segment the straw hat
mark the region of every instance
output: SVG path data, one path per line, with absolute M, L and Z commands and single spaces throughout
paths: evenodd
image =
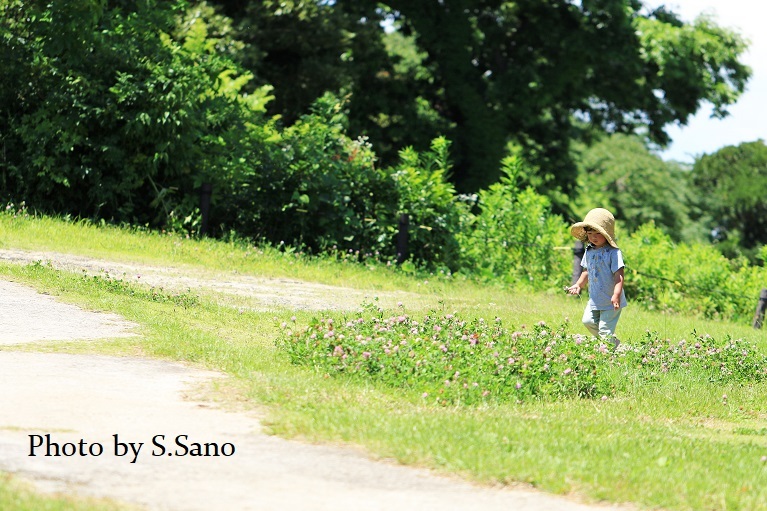
M 615 221 L 614 217 L 608 210 L 601 208 L 595 208 L 588 212 L 583 221 L 573 224 L 570 231 L 573 236 L 585 243 L 587 242 L 587 234 L 584 228 L 588 227 L 600 233 L 605 237 L 608 244 L 617 249 L 618 247 L 614 240 L 614 227 Z

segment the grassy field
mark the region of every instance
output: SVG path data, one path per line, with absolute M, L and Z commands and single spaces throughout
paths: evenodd
M 114 311 L 143 326 L 143 338 L 89 343 L 54 343 L 22 348 L 148 355 L 191 362 L 231 374 L 229 384 L 221 386 L 219 397 L 264 410 L 268 427 L 277 435 L 321 442 L 361 445 L 375 457 L 388 458 L 489 484 L 529 484 L 548 492 L 572 495 L 587 502 L 633 502 L 641 508 L 679 510 L 767 510 L 767 384 L 742 381 L 724 385 L 709 383 L 684 372 L 660 377 L 651 384 L 628 385 L 629 390 L 607 400 L 577 399 L 543 402 L 449 406 L 425 403 L 416 393 L 358 379 L 331 377 L 291 364 L 275 344 L 279 324 L 294 317 L 302 325 L 319 313 L 285 310 L 263 313 L 222 306 L 206 296 L 149 292 L 135 285 L 58 271 L 43 265 L 0 264 L 0 278 L 13 279 L 90 309 Z M 405 275 L 381 265 L 363 265 L 320 259 L 234 243 L 189 240 L 170 236 L 40 218 L 0 215 L 0 248 L 63 252 L 111 260 L 183 267 L 196 271 L 233 271 L 247 275 L 289 277 L 380 292 L 405 290 L 420 294 L 416 303 L 404 306 L 459 312 L 466 317 L 501 318 L 506 325 L 559 324 L 570 317 L 574 333 L 583 330 L 579 323 L 584 302 L 558 291 L 533 294 L 436 275 Z M 767 352 L 764 334 L 747 326 L 644 311 L 634 302 L 625 311 L 618 330 L 625 344 L 641 337 L 648 328 L 669 339 L 683 339 L 694 331 L 718 337 L 731 336 L 755 342 L 761 352 Z M 75 509 L 71 500 L 63 507 L 24 504 L 22 499 L 38 499 L 5 479 L 0 479 L 0 497 L 20 504 L 2 509 Z M 98 504 L 86 503 L 82 509 L 101 509 Z M 342 312 L 329 315 L 342 320 Z

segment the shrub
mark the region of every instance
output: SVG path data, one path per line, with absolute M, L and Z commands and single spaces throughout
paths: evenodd
M 710 318 L 743 319 L 751 315 L 760 291 L 767 279 L 764 268 L 749 265 L 745 260 L 728 261 L 714 246 L 701 244 L 677 244 L 651 223 L 642 226 L 621 242 L 626 264 L 626 293 L 629 298 L 639 301 L 649 310 L 662 310 L 697 314 Z
M 346 118 L 342 110 L 343 102 L 330 93 L 315 101 L 312 114 L 303 116 L 296 124 L 281 131 L 276 129 L 256 135 L 261 144 L 253 144 L 250 149 L 254 163 L 247 173 L 237 178 L 238 185 L 233 191 L 234 228 L 242 235 L 271 242 L 303 247 L 311 253 L 348 250 L 373 254 L 389 247 L 397 200 L 394 185 L 388 173 L 375 167 L 375 155 L 365 138 L 352 139 L 345 134 Z M 258 126 L 253 126 L 252 131 L 263 130 Z
M 504 160 L 503 176 L 500 182 L 480 192 L 478 201 L 479 213 L 473 216 L 470 227 L 459 235 L 464 266 L 487 280 L 500 279 L 511 284 L 522 284 L 537 289 L 561 285 L 571 266 L 571 239 L 564 221 L 558 216 L 552 214 L 549 199 L 536 193 L 531 187 L 520 190 L 517 183 L 523 164 L 517 157 L 510 157 Z
M 408 250 L 411 258 L 418 266 L 433 267 L 445 266 L 454 272 L 460 267 L 460 246 L 457 238 L 467 222 L 469 212 L 467 204 L 460 202 L 453 185 L 447 179 L 451 166 L 448 153 L 450 144 L 447 139 L 441 137 L 432 141 L 431 150 L 420 154 L 412 148 L 407 148 L 399 152 L 400 163 L 391 170 L 397 194 L 397 214 L 408 214 L 410 225 Z
M 170 38 L 181 3 L 172 1 L 157 7 L 142 4 L 108 5 L 104 2 L 47 3 L 11 2 L 0 18 L 0 45 L 15 76 L 7 85 L 0 86 L 0 99 L 13 106 L 15 114 L 2 120 L 4 152 L 0 164 L 2 199 L 24 201 L 37 210 L 146 225 L 162 226 L 173 209 L 195 194 L 196 186 L 230 166 L 236 146 L 229 144 L 242 120 L 236 104 L 217 90 L 219 75 L 238 68 L 233 62 L 205 49 L 205 27 L 178 42 Z

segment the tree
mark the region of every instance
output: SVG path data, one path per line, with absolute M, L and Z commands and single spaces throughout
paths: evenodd
M 709 213 L 712 219 L 709 225 L 714 239 L 724 244 L 735 244 L 732 248 L 753 249 L 767 243 L 767 146 L 762 139 L 733 146 L 727 146 L 712 154 L 702 156 L 695 162 L 692 172 L 692 180 L 700 207 Z
M 604 137 L 590 147 L 580 146 L 575 157 L 579 171 L 578 177 L 579 191 L 573 202 L 579 219 L 589 210 L 596 207 L 606 207 L 612 211 L 628 235 L 643 224 L 652 222 L 676 241 L 691 240 L 701 237 L 689 220 L 691 197 L 689 186 L 689 172 L 673 162 L 665 162 L 657 155 L 650 151 L 642 137 L 618 134 Z
M 3 148 L 0 170 L 3 200 L 23 200 L 39 210 L 142 224 L 162 225 L 179 205 L 189 213 L 197 203 L 195 189 L 202 182 L 225 177 L 236 163 L 236 130 L 248 119 L 235 98 L 221 90 L 237 69 L 234 63 L 218 55 L 202 21 L 195 23 L 180 40 L 172 39 L 184 2 L 70 0 L 58 2 L 4 0 L 0 5 L 0 50 L 14 76 L 0 85 L 0 118 Z
M 270 72 L 278 104 L 293 93 L 305 98 L 292 103 L 307 105 L 327 87 L 341 86 L 352 92 L 350 121 L 364 134 L 375 134 L 374 147 L 390 145 L 384 123 L 391 122 L 397 102 L 370 101 L 369 90 L 385 95 L 402 89 L 390 89 L 392 71 L 401 57 L 368 51 L 380 47 L 380 20 L 386 16 L 397 31 L 415 40 L 429 82 L 414 80 L 415 75 L 398 75 L 418 91 L 399 103 L 401 110 L 412 113 L 420 101 L 442 121 L 432 125 L 453 141 L 454 178 L 461 190 L 475 190 L 496 181 L 509 140 L 524 147 L 526 158 L 543 173 L 542 188 L 571 192 L 577 171 L 569 157 L 570 141 L 587 135 L 579 127 L 582 120 L 605 132 L 644 133 L 661 146 L 669 141 L 665 129 L 671 123 L 685 123 L 704 101 L 712 103 L 716 115 L 722 116 L 743 90 L 751 71 L 739 61 L 747 45 L 741 37 L 704 17 L 686 25 L 665 8 L 645 13 L 639 0 L 515 0 L 444 0 L 436 3 L 405 0 L 347 0 L 303 2 L 267 0 L 243 4 L 229 0 L 220 0 L 229 15 L 239 16 L 240 34 L 249 36 L 261 59 L 256 74 Z

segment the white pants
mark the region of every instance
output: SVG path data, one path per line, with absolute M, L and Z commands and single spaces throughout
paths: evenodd
M 620 317 L 622 309 L 599 310 L 593 309 L 587 305 L 582 320 L 583 324 L 593 336 L 609 339 L 615 337 L 615 333 L 618 321 Z

